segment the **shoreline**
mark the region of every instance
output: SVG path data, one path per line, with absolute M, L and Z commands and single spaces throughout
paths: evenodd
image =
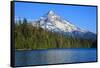
M 51 48 L 47 49 L 16 49 L 14 50 L 21 51 L 27 51 L 36 50 L 38 51 L 41 50 L 39 51 L 44 50 L 55 50 L 68 49 L 98 49 L 96 48 Z

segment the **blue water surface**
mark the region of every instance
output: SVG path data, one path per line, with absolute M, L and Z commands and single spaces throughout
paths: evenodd
M 95 62 L 96 60 L 96 56 L 97 58 L 96 53 L 96 49 L 94 48 L 82 48 L 84 49 L 80 48 L 75 48 L 77 49 L 55 49 L 41 50 L 16 50 L 15 55 L 15 66 L 21 66 L 34 65 L 49 64 L 65 63 L 70 63 L 85 62 L 92 62 L 90 61 Z

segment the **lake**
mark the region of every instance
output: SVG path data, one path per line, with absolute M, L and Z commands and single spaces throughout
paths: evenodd
M 92 62 L 90 61 L 95 62 L 96 60 L 96 56 L 97 58 L 96 53 L 96 49 L 94 48 L 82 48 L 84 49 L 80 48 L 77 48 L 73 49 L 55 49 L 41 50 L 16 50 L 15 55 L 15 66 L 21 66 L 34 65 L 49 64 L 65 63 L 74 63 L 77 62 L 75 63 L 80 62 Z

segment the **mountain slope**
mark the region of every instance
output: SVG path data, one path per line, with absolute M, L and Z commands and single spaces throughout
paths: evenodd
M 39 17 L 41 18 L 37 20 L 32 23 L 33 26 L 41 27 L 46 30 L 52 31 L 53 32 L 57 32 L 64 35 L 69 35 L 73 37 L 83 38 L 88 39 L 96 39 L 96 35 L 93 33 L 89 31 L 81 29 L 72 24 L 67 21 L 62 19 L 60 16 L 56 15 L 53 11 L 49 11 L 48 13 L 41 17 Z

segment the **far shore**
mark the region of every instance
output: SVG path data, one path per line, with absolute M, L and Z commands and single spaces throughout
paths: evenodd
M 14 49 L 17 50 L 34 50 L 32 49 Z

